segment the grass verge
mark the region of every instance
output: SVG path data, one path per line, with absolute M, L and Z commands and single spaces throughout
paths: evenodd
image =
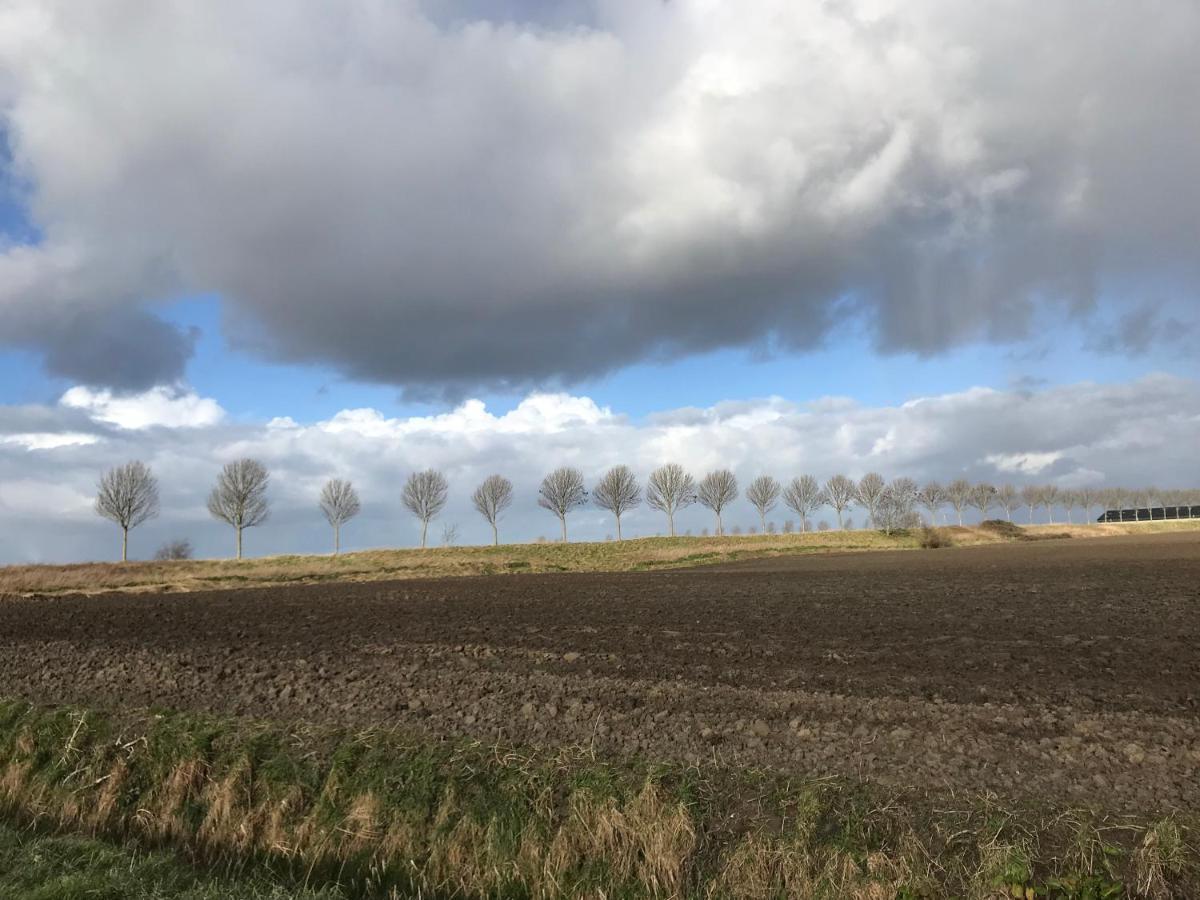
M 518 544 L 498 546 L 364 551 L 340 555 L 282 556 L 243 560 L 203 560 L 164 562 L 92 563 L 60 566 L 32 565 L 0 567 L 0 595 L 50 595 L 70 592 L 137 591 L 180 591 L 336 581 L 365 581 L 428 577 L 555 572 L 611 572 L 656 570 L 796 554 L 919 548 L 924 540 L 922 530 L 886 535 L 878 531 L 856 530 L 772 535 L 709 537 L 646 538 L 615 542 Z M 1097 537 L 1172 531 L 1200 531 L 1200 520 L 1133 524 L 1014 526 L 1003 528 L 949 526 L 935 529 L 943 546 L 967 546 L 1033 539 Z
M 249 872 L 239 875 L 196 868 L 169 851 L 147 851 L 135 844 L 115 844 L 81 836 L 45 834 L 0 823 L 0 897 L 10 900 L 192 900 L 346 900 L 346 894 L 335 887 L 304 889 L 280 879 L 267 870 Z
M 147 884 L 178 882 L 199 897 L 215 896 L 212 879 L 237 878 L 260 892 L 227 896 L 270 897 L 281 883 L 302 897 L 624 897 L 854 898 L 1200 896 L 1200 871 L 1191 820 L 1112 820 L 1088 812 L 1004 807 L 985 797 L 944 805 L 840 780 L 803 781 L 765 772 L 604 761 L 581 749 L 524 752 L 469 743 L 428 743 L 386 730 L 304 729 L 171 713 L 106 714 L 93 710 L 37 707 L 17 701 L 0 703 L 0 818 L 42 834 L 70 834 L 122 844 Z M 90 859 L 80 878 L 104 887 L 115 859 L 86 843 L 33 843 Z M 151 851 L 168 848 L 197 869 L 194 883 Z M 8 835 L 4 878 L 16 878 L 25 852 Z M 78 896 L 156 896 L 97 893 Z

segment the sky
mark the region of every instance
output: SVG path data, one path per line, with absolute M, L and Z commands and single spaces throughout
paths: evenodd
M 490 534 L 467 500 L 476 483 L 495 470 L 513 479 L 518 496 L 501 529 L 513 541 L 554 535 L 557 523 L 535 504 L 540 476 L 560 464 L 579 466 L 589 483 L 619 461 L 645 476 L 660 463 L 680 462 L 696 475 L 727 465 L 740 477 L 882 473 L 889 477 L 1183 487 L 1200 483 L 1200 54 L 1200 9 L 1190 0 L 1137 5 L 1015 0 L 1000 10 L 946 0 L 717 3 L 631 0 L 395 2 L 162 2 L 131 16 L 127 1 L 8 0 L 0 5 L 0 563 L 108 558 L 120 544 L 92 508 L 96 479 L 109 465 L 142 458 L 160 478 L 163 514 L 134 534 L 134 556 L 183 536 L 203 555 L 226 555 L 232 538 L 205 510 L 205 496 L 224 461 L 253 454 L 271 467 L 273 517 L 246 539 L 251 554 L 323 551 L 330 539 L 315 502 L 325 478 L 350 477 L 361 491 L 365 511 L 343 534 L 348 548 L 410 545 L 420 532 L 398 503 L 406 474 L 431 466 L 447 472 L 452 498 L 440 521 L 471 543 Z M 572 537 L 600 539 L 615 530 L 600 509 L 573 513 Z M 630 516 L 625 534 L 656 534 L 665 524 L 645 508 Z M 702 509 L 685 511 L 682 528 L 711 525 Z M 733 520 L 756 518 L 743 501 Z

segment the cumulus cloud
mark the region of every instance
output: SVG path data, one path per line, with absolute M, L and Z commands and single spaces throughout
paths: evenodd
M 115 424 L 106 404 L 0 408 L 0 563 L 31 559 L 64 560 L 110 556 L 115 546 L 110 526 L 93 515 L 91 501 L 100 471 L 134 457 L 150 464 L 163 484 L 162 516 L 135 534 L 135 553 L 146 556 L 166 537 L 188 537 L 203 555 L 228 555 L 229 533 L 206 513 L 204 499 L 222 463 L 246 455 L 260 458 L 272 471 L 273 518 L 248 538 L 252 553 L 325 551 L 328 535 L 315 503 L 327 477 L 350 477 L 361 492 L 365 511 L 343 534 L 350 547 L 410 545 L 419 532 L 398 503 L 406 473 L 431 466 L 446 472 L 452 495 L 442 521 L 459 524 L 465 541 L 487 541 L 491 533 L 469 504 L 470 490 L 493 471 L 513 479 L 517 497 L 501 532 L 510 541 L 554 534 L 555 522 L 536 505 L 537 484 L 547 471 L 564 463 L 582 468 L 589 486 L 613 463 L 631 464 L 642 479 L 662 462 L 680 462 L 697 475 L 717 467 L 731 466 L 744 485 L 759 474 L 828 476 L 840 472 L 856 477 L 875 469 L 890 477 L 1052 482 L 1067 488 L 1087 484 L 1195 486 L 1195 448 L 1200 440 L 1200 383 L 1155 374 L 1124 385 L 1077 384 L 1032 392 L 982 389 L 925 397 L 896 406 L 870 407 L 837 397 L 801 402 L 775 397 L 660 412 L 640 420 L 570 394 L 535 394 L 501 415 L 472 399 L 446 414 L 393 419 L 373 409 L 344 410 L 325 420 L 304 424 L 282 416 L 261 424 L 218 417 L 199 424 L 187 416 L 159 416 L 154 427 L 130 427 L 130 418 Z M 572 536 L 599 540 L 613 530 L 605 512 L 589 508 L 572 515 Z M 661 517 L 642 507 L 625 520 L 626 534 L 655 534 L 664 528 Z M 698 507 L 681 515 L 680 528 L 698 530 L 712 523 Z M 756 517 L 747 503 L 739 501 L 726 523 L 749 525 Z M 204 399 L 183 391 L 171 401 L 183 409 L 204 408 Z M 134 408 L 154 408 L 162 400 L 150 391 Z M 38 435 L 61 435 L 57 443 L 35 440 Z M 67 392 L 73 403 L 89 393 Z
M 82 410 L 96 421 L 127 429 L 140 429 L 154 426 L 177 427 L 198 427 L 215 425 L 224 418 L 225 412 L 215 400 L 201 397 L 182 388 L 156 387 L 139 394 L 114 395 L 111 390 L 94 390 L 84 386 L 77 386 L 65 391 L 59 402 L 67 408 Z
M 417 4 L 260 2 L 156 3 L 132 15 L 123 1 L 11 0 L 0 12 L 0 109 L 41 243 L 0 249 L 0 341 L 42 349 L 49 368 L 80 382 L 131 390 L 178 379 L 192 338 L 153 316 L 151 303 L 181 291 L 216 291 L 226 298 L 226 331 L 237 345 L 275 359 L 329 363 L 350 376 L 437 392 L 569 382 L 636 361 L 739 345 L 805 349 L 848 316 L 868 324 L 880 349 L 932 353 L 971 339 L 1013 340 L 1029 333 L 1043 307 L 1084 314 L 1102 291 L 1117 296 L 1140 281 L 1192 301 L 1200 281 L 1194 243 L 1200 228 L 1200 10 L 1192 0 L 1165 0 L 1150 12 L 1134 4 L 1017 0 L 1002 12 L 953 0 L 852 0 L 818 4 L 765 0 L 749 5 L 700 0 Z M 1132 342 L 1143 343 L 1144 321 L 1126 318 Z

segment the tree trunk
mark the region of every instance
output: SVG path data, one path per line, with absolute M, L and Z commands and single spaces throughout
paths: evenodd
M 421 549 L 426 549 L 427 530 L 428 520 L 422 520 L 421 547 Z
M 559 518 L 561 522 L 562 541 L 564 544 L 568 542 L 566 522 L 565 514 Z
M 723 527 L 721 515 L 719 511 L 715 512 L 717 523 L 717 536 L 723 536 Z
M 961 528 L 963 525 L 963 521 L 962 512 L 961 508 L 957 508 L 956 510 L 958 518 L 958 523 Z
M 494 521 L 493 523 L 491 523 L 493 531 L 493 545 L 498 547 L 498 530 L 497 526 Z
M 338 555 L 340 552 L 340 525 L 334 525 L 334 556 Z
M 760 511 L 760 517 L 761 533 L 765 534 L 767 530 L 766 526 L 765 513 Z
M 621 522 L 620 515 L 615 515 L 616 520 L 617 540 L 620 541 L 622 540 Z
M 236 532 L 236 560 L 242 560 L 242 527 L 237 525 Z
M 841 508 L 838 508 L 836 511 L 839 530 L 844 530 L 843 516 L 843 512 Z
M 122 547 L 122 554 L 121 558 L 122 562 L 127 562 L 128 528 L 123 528 Z
M 668 516 L 669 534 L 670 537 L 675 537 L 675 528 L 673 516 L 673 512 L 668 512 Z

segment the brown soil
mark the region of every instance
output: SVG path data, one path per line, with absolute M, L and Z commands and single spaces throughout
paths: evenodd
M 851 775 L 938 794 L 994 792 L 1002 797 L 1161 815 L 1174 808 L 1200 809 L 1200 535 L 1125 536 L 1102 541 L 1051 541 L 960 549 L 785 558 L 659 573 L 514 576 L 300 586 L 187 594 L 10 599 L 0 604 L 0 681 L 5 695 L 111 707 L 152 705 L 347 723 L 393 723 L 437 736 L 464 735 L 507 743 L 592 745 L 598 752 L 776 767 L 804 776 Z

